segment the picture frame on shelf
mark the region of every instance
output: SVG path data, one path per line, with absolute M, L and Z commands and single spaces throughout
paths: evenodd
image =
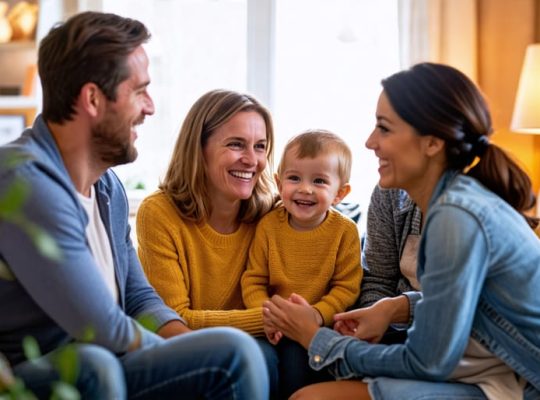
M 31 108 L 23 108 L 19 109 L 0 109 L 0 145 L 7 143 L 19 137 L 25 128 L 31 124 L 35 115 L 35 110 Z

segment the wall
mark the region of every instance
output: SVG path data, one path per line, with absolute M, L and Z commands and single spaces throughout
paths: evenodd
M 496 133 L 493 137 L 493 141 L 511 153 L 522 165 L 527 171 L 533 182 L 534 189 L 537 194 L 540 187 L 540 136 L 517 134 L 509 131 L 510 122 L 513 109 L 513 105 L 526 46 L 540 40 L 539 32 L 540 10 L 540 0 L 478 0 L 478 82 L 488 99 L 492 113 L 494 126 Z

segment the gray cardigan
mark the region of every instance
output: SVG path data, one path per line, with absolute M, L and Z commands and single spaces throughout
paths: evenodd
M 421 211 L 413 202 L 405 191 L 397 189 L 382 189 L 377 185 L 372 194 L 368 211 L 366 236 L 362 252 L 362 265 L 364 269 L 364 276 L 362 281 L 360 297 L 355 305 L 357 307 L 367 307 L 383 297 L 394 297 L 403 293 L 415 290 L 400 272 L 400 259 L 406 239 L 409 234 L 420 234 L 421 228 Z

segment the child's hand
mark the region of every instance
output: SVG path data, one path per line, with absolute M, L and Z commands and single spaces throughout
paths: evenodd
M 264 329 L 266 337 L 269 342 L 274 345 L 277 345 L 283 336 L 283 334 L 281 331 L 274 329 L 265 327 Z
M 264 325 L 273 327 L 281 332 L 286 337 L 301 344 L 307 350 L 311 341 L 320 327 L 317 316 L 322 319 L 318 311 L 312 307 L 305 301 L 300 304 L 283 298 L 278 295 L 273 295 L 272 299 L 263 303 L 263 319 Z
M 278 329 L 275 326 L 269 319 L 265 317 L 263 312 L 263 327 L 265 335 L 267 339 L 271 344 L 276 345 L 277 345 L 283 336 L 283 333 Z

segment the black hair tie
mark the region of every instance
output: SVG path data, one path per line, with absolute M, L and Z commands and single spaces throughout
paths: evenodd
M 490 144 L 489 138 L 485 135 L 479 135 L 476 141 L 473 145 L 473 149 L 475 154 L 479 157 L 483 156 L 485 153 L 487 149 Z

